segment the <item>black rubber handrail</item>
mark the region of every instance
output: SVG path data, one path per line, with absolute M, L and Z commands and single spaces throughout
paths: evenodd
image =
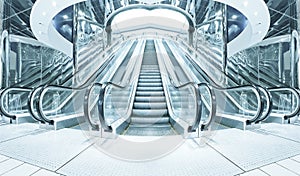
M 29 112 L 34 119 L 42 123 L 46 123 L 39 117 L 39 114 L 35 114 L 34 105 L 37 107 L 37 104 L 33 102 L 35 102 L 34 96 L 35 97 L 36 94 L 40 92 L 43 86 L 39 86 L 39 87 L 33 89 L 30 93 L 28 97 L 28 99 L 27 103 Z
M 255 123 L 258 123 L 265 120 L 266 119 L 267 119 L 270 114 L 272 110 L 273 103 L 271 93 L 265 88 L 260 86 L 256 86 L 260 92 L 260 93 L 264 94 L 265 100 L 264 98 L 263 104 L 267 104 L 263 106 L 267 107 L 266 108 L 266 109 L 265 113 L 262 113 L 261 117 L 258 119 L 257 119 Z
M 168 71 L 170 70 L 167 69 L 166 63 L 163 64 L 164 72 L 165 70 L 167 74 L 168 73 L 166 77 L 169 79 L 170 84 L 173 88 L 177 89 L 181 89 L 185 87 L 191 86 L 194 90 L 196 97 L 196 115 L 193 124 L 189 126 L 188 127 L 187 131 L 190 132 L 195 132 L 199 127 L 199 125 L 201 121 L 202 110 L 202 106 L 203 102 L 202 101 L 201 94 L 199 86 L 207 86 L 207 85 L 203 83 L 203 84 L 200 83 L 199 85 L 194 82 L 189 81 L 180 85 L 176 85 L 170 75 L 173 75 L 174 78 L 176 76 Z M 212 119 L 216 112 L 215 113 L 216 108 L 215 107 L 216 103 L 214 102 L 215 100 L 213 96 L 214 94 L 210 89 L 208 86 L 209 91 L 211 98 L 212 105 L 211 106 L 211 112 L 209 118 L 210 119 L 207 124 L 202 124 L 200 130 L 206 129 L 210 124 L 212 120 Z M 170 48 L 166 48 L 166 43 L 162 43 L 162 44 L 166 49 L 167 54 L 169 55 L 168 51 L 170 51 Z M 180 64 L 178 64 L 182 71 L 184 70 Z M 185 72 L 182 73 L 186 74 Z M 186 77 L 188 77 L 187 74 Z M 169 99 L 171 98 L 169 97 L 168 97 Z
M 270 113 L 272 106 L 272 101 L 270 97 L 270 93 L 265 89 L 260 86 L 256 85 L 244 85 L 247 86 L 252 86 L 256 87 L 258 93 L 261 97 L 263 93 L 264 94 L 267 102 L 262 103 L 260 102 L 261 109 L 260 111 L 263 111 L 264 109 L 265 103 L 266 103 L 266 106 L 267 110 L 265 114 L 262 112 L 261 113 L 260 117 L 258 117 L 252 120 L 248 120 L 245 122 L 249 124 L 259 120 L 260 118 L 263 119 L 265 119 Z M 237 86 L 226 88 L 221 87 L 210 77 L 203 71 L 193 59 L 191 59 L 189 55 L 185 55 L 186 57 L 198 72 L 202 75 L 203 72 L 205 74 L 204 77 L 207 80 L 205 81 L 211 82 L 213 83 L 212 87 L 213 87 L 220 90 L 223 89 L 231 90 L 229 89 L 234 88 L 240 87 L 242 86 Z M 188 46 L 188 48 L 197 54 L 195 50 L 194 50 Z M 236 84 L 237 84 L 233 79 L 232 81 Z
M 261 102 L 261 97 L 262 97 L 260 89 L 257 86 L 253 85 L 243 85 L 226 88 L 224 88 L 213 86 L 211 84 L 211 87 L 217 90 L 224 91 L 236 91 L 238 90 L 245 89 L 247 90 L 252 89 L 257 98 L 258 105 L 257 109 L 257 113 L 254 115 L 252 119 L 248 119 L 246 120 L 246 124 L 248 124 L 248 125 L 256 122 L 261 116 L 264 110 L 264 104 L 262 100 Z
M 92 88 L 96 86 L 100 86 L 101 87 L 98 98 L 98 103 L 97 103 L 99 115 L 99 119 L 101 126 L 101 128 L 103 128 L 105 132 L 112 132 L 113 130 L 111 126 L 108 126 L 105 120 L 104 109 L 104 101 L 106 89 L 110 86 L 112 86 L 116 87 L 120 89 L 123 89 L 129 86 L 130 85 L 129 82 L 124 83 L 126 84 L 119 83 L 115 83 L 111 81 L 109 81 L 102 84 L 98 83 L 94 83 L 86 92 L 84 100 L 84 111 L 85 115 L 88 120 L 88 121 L 94 130 L 99 130 L 100 128 L 98 124 L 93 123 L 90 116 L 89 103 L 88 103 Z M 133 78 L 131 77 L 135 75 L 132 75 L 136 69 L 133 69 L 128 77 Z M 132 107 L 131 107 L 126 111 L 132 111 Z M 137 65 L 137 59 L 136 62 L 135 61 L 134 65 Z M 141 48 L 145 49 L 145 46 Z M 138 68 L 139 68 L 140 71 L 140 67 L 135 67 Z M 127 79 L 122 79 L 125 80 Z
M 1 91 L 0 100 L 1 101 L 0 108 L 1 113 L 7 117 L 12 119 L 14 120 L 16 119 L 16 115 L 12 114 L 11 114 L 7 111 L 6 110 L 4 107 L 4 97 L 11 91 L 18 91 L 29 92 L 32 90 L 29 88 L 17 87 L 14 87 L 10 88 L 6 88 Z
M 172 80 L 168 74 L 168 77 L 170 81 L 172 87 L 179 90 L 180 89 L 184 89 L 186 87 L 193 87 L 194 91 L 195 91 L 196 101 L 196 115 L 194 121 L 194 123 L 187 128 L 188 132 L 195 132 L 198 128 L 201 121 L 202 107 L 202 102 L 200 90 L 198 85 L 193 82 L 189 82 L 179 85 L 175 85 L 173 81 Z M 201 127 L 201 129 L 204 129 L 204 127 Z
M 293 111 L 289 114 L 285 114 L 284 117 L 285 120 L 287 120 L 291 118 L 296 116 L 300 111 L 300 95 L 298 91 L 297 90 L 297 89 L 290 87 L 275 87 L 273 88 L 268 88 L 269 91 L 272 92 L 286 91 L 290 91 L 296 98 L 296 105 L 294 111 Z
M 20 87 L 26 89 L 31 89 L 31 93 L 30 94 L 27 102 L 28 106 L 29 113 L 32 115 L 33 119 L 34 119 L 43 123 L 48 122 L 51 124 L 54 122 L 52 121 L 46 120 L 41 117 L 40 118 L 41 114 L 38 110 L 37 113 L 36 115 L 34 112 L 34 101 L 35 95 L 39 95 L 43 90 L 45 87 L 50 86 L 50 85 L 45 84 L 47 85 L 42 85 L 35 88 L 24 87 Z M 109 62 L 109 61 L 113 59 L 114 54 L 111 54 L 109 58 L 101 65 L 99 69 L 104 69 L 107 65 Z M 62 84 L 66 83 L 68 81 L 80 71 L 77 71 L 74 75 L 67 77 L 63 83 Z M 85 81 L 86 82 L 81 85 L 83 85 L 89 81 L 94 75 L 93 74 L 90 78 Z M 37 103 L 39 102 L 36 102 L 35 104 L 37 108 L 38 109 L 40 109 L 37 107 L 39 107 Z M 52 81 L 56 79 L 54 78 L 50 80 Z M 12 88 L 18 88 L 16 87 L 9 87 Z M 95 73 L 96 74 L 98 71 L 95 72 Z M 63 86 L 66 87 L 68 86 Z M 40 90 L 37 89 L 42 89 Z M 13 115 L 12 117 L 14 118 Z M 100 74 L 99 72 L 98 74 Z M 58 74 L 57 76 L 59 76 Z
M 40 118 L 41 119 L 45 122 L 50 123 L 48 124 L 53 124 L 54 122 L 53 120 L 49 120 L 42 111 L 42 107 L 41 96 L 43 93 L 44 95 L 45 89 L 49 89 L 50 87 L 55 88 L 63 89 L 68 90 L 82 90 L 87 88 L 91 85 L 89 83 L 94 81 L 106 68 L 106 67 L 114 57 L 113 56 L 115 55 L 111 55 L 100 67 L 96 72 L 92 75 L 83 83 L 79 86 L 77 87 L 73 87 L 57 85 L 46 85 L 42 86 L 41 90 L 37 96 L 39 97 L 37 109 L 37 113 L 39 114 Z M 30 97 L 33 98 L 35 97 Z
M 89 96 L 93 87 L 102 85 L 100 86 L 104 87 L 100 89 L 100 93 L 106 89 L 107 85 L 112 85 L 121 88 L 126 88 L 123 85 L 111 82 L 100 83 L 94 82 L 91 85 L 88 83 L 93 81 L 105 70 L 106 66 L 113 58 L 112 56 L 111 58 L 106 61 L 107 64 L 103 64 L 98 71 L 89 78 L 82 84 L 78 87 L 73 87 L 57 85 L 47 85 L 43 86 L 38 96 L 38 102 L 37 111 L 41 119 L 46 122 L 53 125 L 54 121 L 49 119 L 48 119 L 46 115 L 43 111 L 43 105 L 42 101 L 44 96 L 48 89 L 57 89 L 64 90 L 77 91 L 81 91 L 85 89 L 87 89 L 85 94 L 84 103 L 84 112 L 86 117 L 92 128 L 97 130 L 99 129 L 99 125 L 93 123 L 89 115 L 89 109 L 88 104 Z M 106 131 L 110 131 L 111 127 L 107 126 L 104 118 L 104 114 L 100 114 L 98 115 L 103 117 L 99 117 L 100 123 L 104 126 L 100 126 L 106 130 Z M 133 42 L 133 43 L 129 49 L 129 50 L 133 48 L 131 47 L 136 47 L 135 42 Z M 124 61 L 128 57 L 127 55 L 124 57 Z M 99 101 L 104 101 L 99 97 Z M 104 95 L 99 95 L 99 96 L 103 96 L 104 100 Z M 99 111 L 103 111 L 103 108 L 102 110 Z

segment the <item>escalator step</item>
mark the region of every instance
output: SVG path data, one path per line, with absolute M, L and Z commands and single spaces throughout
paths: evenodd
M 137 90 L 140 91 L 163 91 L 163 87 L 137 87 Z
M 161 79 L 161 76 L 159 75 L 140 75 L 139 78 L 144 79 Z
M 140 83 L 139 81 L 138 86 L 141 87 L 162 87 L 162 83 L 161 82 L 159 83 L 150 82 L 148 83 Z
M 162 91 L 137 91 L 136 94 L 138 96 L 164 96 L 164 92 Z
M 145 83 L 143 82 L 147 83 L 150 82 L 156 83 L 157 82 L 162 82 L 162 80 L 160 79 L 154 79 L 156 78 L 152 79 L 153 78 L 149 79 L 139 79 L 138 82 Z
M 176 133 L 172 128 L 171 126 L 167 127 L 142 127 L 142 130 L 141 127 L 129 126 L 129 127 L 126 132 L 126 135 L 143 136 L 163 136 L 172 135 L 176 135 Z
M 134 104 L 134 108 L 137 109 L 166 109 L 167 107 L 167 106 L 166 102 L 156 103 L 150 102 L 152 103 L 144 102 L 135 102 Z
M 167 109 L 133 109 L 132 114 L 132 116 L 145 117 L 164 117 L 168 115 L 168 113 Z
M 141 71 L 140 76 L 160 76 L 161 75 L 158 71 L 157 73 L 153 72 L 142 72 Z
M 136 96 L 135 98 L 135 102 L 164 102 L 166 101 L 165 96 L 152 96 L 154 97 L 150 96 Z
M 148 128 L 146 127 L 150 128 L 148 127 L 161 128 L 169 128 L 172 126 L 168 123 L 167 123 L 159 124 L 161 123 L 151 124 L 141 124 L 137 123 L 135 124 L 131 124 L 130 127 L 143 128 Z
M 158 117 L 160 118 L 154 117 L 132 117 L 131 120 L 131 124 L 136 124 L 140 126 L 145 125 L 143 126 L 154 124 L 158 124 L 165 125 L 169 123 L 169 117 Z

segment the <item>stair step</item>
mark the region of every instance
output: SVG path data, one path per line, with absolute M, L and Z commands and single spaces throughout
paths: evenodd
M 132 114 L 132 116 L 143 117 L 164 117 L 168 115 L 168 113 L 167 109 L 133 109 Z
M 164 92 L 162 91 L 137 91 L 136 94 L 138 96 L 164 96 Z
M 169 122 L 169 117 L 158 117 L 160 118 L 152 117 L 154 118 L 148 117 L 131 117 L 131 124 L 136 124 L 140 125 L 141 128 L 142 124 L 144 126 L 154 124 L 168 124 Z
M 162 83 L 160 82 L 154 83 L 156 82 L 142 83 L 139 82 L 138 85 L 140 87 L 162 87 Z
M 135 98 L 135 102 L 164 102 L 166 101 L 165 96 L 152 96 L 154 97 L 150 96 L 136 96 Z
M 163 91 L 163 87 L 137 87 L 137 90 L 140 91 Z
M 135 102 L 133 107 L 136 109 L 165 109 L 167 108 L 167 104 L 164 102 L 155 103 L 151 102 L 152 103 L 144 102 Z

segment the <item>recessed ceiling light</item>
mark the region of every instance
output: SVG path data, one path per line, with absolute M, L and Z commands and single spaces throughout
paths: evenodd
M 42 15 L 45 16 L 46 16 L 46 12 L 43 12 Z
M 248 0 L 244 1 L 243 5 L 246 7 L 248 6 L 248 1 L 246 1 Z
M 254 15 L 257 16 L 258 14 L 257 10 L 255 13 L 254 11 Z
M 52 4 L 55 8 L 57 4 L 56 1 L 53 1 Z

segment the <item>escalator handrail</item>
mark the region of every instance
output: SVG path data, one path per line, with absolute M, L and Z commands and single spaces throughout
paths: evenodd
M 92 119 L 91 118 L 90 111 L 89 98 L 90 98 L 93 87 L 98 86 L 101 88 L 99 94 L 98 102 L 99 119 L 101 126 L 104 130 L 104 131 L 108 132 L 112 132 L 112 127 L 107 125 L 107 124 L 105 121 L 103 114 L 105 113 L 100 111 L 102 110 L 103 112 L 103 103 L 105 87 L 103 87 L 103 84 L 99 83 L 95 83 L 89 87 L 86 92 L 84 98 L 84 114 L 85 116 L 92 128 L 92 130 L 97 130 L 98 132 L 100 128 L 99 124 L 93 123 Z M 99 103 L 101 101 L 102 104 Z
M 48 123 L 53 124 L 53 120 L 49 120 L 43 112 L 42 109 L 42 100 L 45 93 L 48 89 L 53 88 L 53 89 L 66 90 L 78 91 L 81 90 L 88 88 L 90 85 L 88 84 L 89 82 L 100 74 L 102 73 L 102 72 L 106 67 L 106 66 L 113 58 L 111 55 L 100 67 L 97 71 L 92 74 L 86 81 L 79 86 L 75 87 L 66 86 L 56 85 L 51 85 L 45 84 L 47 85 L 42 86 L 41 90 L 37 96 L 39 96 L 38 104 L 37 109 L 38 109 L 37 111 L 39 115 L 42 120 Z M 30 98 L 35 98 L 33 97 L 32 97 Z
M 216 111 L 217 107 L 216 98 L 214 90 L 210 88 L 208 83 L 199 83 L 198 86 L 198 91 L 200 91 L 200 87 L 202 86 L 206 87 L 210 96 L 211 100 L 211 105 L 210 114 L 208 118 L 209 120 L 205 123 L 201 124 L 201 131 L 208 129 L 208 128 L 212 122 L 213 121 L 213 117 L 217 116 L 216 115 Z M 201 96 L 201 91 L 200 94 Z M 201 115 L 200 113 L 199 115 Z
M 266 109 L 265 113 L 262 113 L 260 118 L 258 120 L 257 119 L 255 123 L 259 123 L 259 122 L 263 121 L 268 118 L 272 110 L 273 105 L 272 96 L 270 92 L 270 91 L 265 88 L 261 86 L 257 86 L 257 85 L 255 86 L 259 88 L 258 89 L 262 94 L 263 92 L 266 102 L 263 103 L 266 103 Z
M 226 88 L 218 87 L 211 85 L 210 85 L 212 88 L 220 91 L 239 91 L 244 89 L 247 90 L 251 89 L 254 93 L 256 96 L 258 104 L 257 111 L 257 112 L 253 118 L 251 119 L 247 119 L 246 122 L 247 124 L 251 124 L 256 122 L 261 116 L 264 110 L 264 105 L 262 101 L 261 100 L 261 96 L 260 91 L 258 87 L 254 85 L 243 85 L 231 87 Z
M 57 85 L 45 85 L 41 90 L 39 95 L 38 108 L 37 107 L 39 116 L 40 114 L 41 119 L 50 124 L 53 124 L 54 121 L 47 118 L 47 115 L 44 113 L 43 108 L 43 103 L 42 101 L 46 92 L 50 89 L 66 90 L 73 91 L 81 91 L 85 89 L 87 89 L 86 95 L 87 93 L 89 96 L 91 89 L 91 85 L 87 83 L 98 76 L 100 74 L 101 74 L 106 67 L 105 67 L 113 58 L 114 57 L 110 57 L 105 63 L 101 65 L 100 69 L 96 72 L 99 72 L 94 74 L 89 78 L 87 79 L 85 83 L 81 84 L 81 86 L 77 87 L 73 87 Z M 124 87 L 121 85 L 119 85 L 115 83 L 110 82 L 102 83 L 94 83 L 96 82 L 92 83 L 92 87 L 94 85 L 103 84 L 104 86 L 103 90 L 104 89 L 105 90 L 106 85 L 114 85 L 118 87 Z M 99 125 L 97 128 L 97 125 L 92 123 L 90 116 L 86 116 L 92 127 L 92 128 L 99 129 Z M 88 107 L 85 107 L 84 110 L 86 110 L 86 114 L 84 115 L 88 115 Z M 103 120 L 99 117 L 100 118 L 100 122 L 104 124 L 102 121 Z M 89 103 L 85 102 L 86 105 L 89 105 L 87 104 Z M 100 94 L 102 90 L 103 89 L 101 89 Z M 108 127 L 107 127 L 108 129 L 110 128 Z M 87 100 L 89 99 L 88 97 Z
M 43 86 L 38 86 L 40 87 L 37 87 L 32 90 L 31 91 L 28 97 L 28 99 L 27 103 L 29 112 L 34 119 L 42 123 L 45 123 L 45 121 L 39 117 L 39 113 L 37 114 L 35 114 L 34 105 L 34 98 L 36 94 L 40 92 Z M 37 108 L 37 103 L 35 104 L 36 106 Z
M 105 95 L 107 90 L 109 86 L 112 86 L 121 89 L 123 89 L 130 86 L 130 81 L 137 71 L 140 71 L 142 63 L 138 64 L 139 59 L 135 59 L 135 61 L 131 64 L 132 68 L 130 74 L 125 74 L 128 76 L 125 78 L 123 78 L 123 81 L 118 83 L 111 81 L 104 82 L 102 85 L 102 89 L 100 89 L 100 91 L 98 99 L 98 106 L 99 118 L 101 125 L 105 132 L 111 132 L 113 131 L 112 126 L 109 126 L 106 124 L 104 111 L 105 107 Z M 92 123 L 92 121 L 89 112 L 89 105 L 88 107 L 89 98 L 92 87 L 86 92 L 87 97 L 85 99 L 86 101 L 85 106 L 86 104 L 85 110 L 87 119 L 88 117 L 90 123 Z M 146 42 L 143 42 L 141 48 L 139 52 L 143 51 L 143 54 L 145 50 L 145 46 Z M 128 113 L 131 112 L 133 107 L 129 107 L 126 114 L 130 114 Z M 130 96 L 130 102 L 134 101 L 134 96 Z M 137 81 L 135 81 L 134 85 L 135 89 L 137 85 Z M 90 124 L 95 127 L 96 130 L 97 128 L 98 127 L 94 125 L 96 124 Z M 141 59 L 140 63 L 143 60 Z
M 265 114 L 262 114 L 262 112 L 264 108 L 264 104 L 260 103 L 262 102 L 258 103 L 258 105 L 260 110 L 257 112 L 260 112 L 256 115 L 260 114 L 265 116 L 264 117 L 260 117 L 256 116 L 251 120 L 247 120 L 246 123 L 252 123 L 258 120 L 260 119 L 258 118 L 265 118 L 270 112 L 271 104 L 272 104 L 271 100 L 267 95 L 270 93 L 266 93 L 265 90 L 262 90 L 262 93 L 266 94 L 267 102 L 267 107 L 266 105 L 267 110 Z M 227 91 L 231 89 L 235 89 L 243 86 L 235 86 L 226 88 L 222 87 L 215 83 L 213 79 L 206 74 L 205 71 L 204 71 L 200 68 L 205 74 L 208 78 L 214 85 L 210 85 L 214 88 L 220 90 L 225 90 Z M 244 86 L 249 86 L 253 87 L 254 86 L 257 91 L 255 92 L 256 96 L 259 95 L 261 95 L 261 91 L 259 91 L 260 89 L 258 85 L 246 85 Z M 195 67 L 196 67 L 195 65 L 199 66 L 197 65 L 193 59 L 189 58 L 191 64 Z M 187 47 L 193 52 L 198 55 L 197 51 L 189 46 Z M 263 89 L 262 87 L 261 89 Z
M 294 111 L 293 111 L 289 114 L 284 115 L 284 119 L 286 120 L 291 118 L 297 115 L 300 111 L 300 104 L 299 106 L 300 100 L 300 95 L 298 91 L 294 88 L 290 87 L 276 87 L 272 88 L 268 88 L 268 90 L 271 92 L 286 91 L 290 91 L 296 98 L 296 104 L 295 108 L 296 107 Z
M 105 89 L 110 85 L 120 88 L 124 88 L 128 86 L 129 84 L 128 82 L 127 85 L 123 85 L 120 83 L 115 83 L 111 81 L 106 82 L 102 83 L 97 82 L 93 82 L 92 85 L 88 84 L 87 84 L 89 80 L 91 80 L 94 75 L 87 79 L 85 83 L 78 87 L 73 87 L 57 85 L 45 85 L 41 90 L 39 95 L 38 108 L 38 113 L 43 120 L 48 123 L 53 124 L 53 120 L 48 119 L 46 114 L 43 111 L 43 105 L 42 101 L 46 92 L 50 89 L 66 90 L 73 91 L 81 91 L 85 89 L 87 89 L 85 94 L 84 103 L 84 110 L 85 116 L 90 124 L 94 129 L 99 129 L 99 125 L 93 123 L 89 114 L 89 106 L 88 108 L 89 102 L 89 98 L 91 91 L 94 86 L 101 86 L 99 97 L 99 101 L 97 102 L 103 102 L 104 98 Z M 104 114 L 103 107 L 101 107 L 103 108 L 98 110 L 103 112 L 103 114 L 99 114 L 100 116 L 99 118 L 101 125 L 102 128 L 107 131 L 111 131 L 111 127 L 107 125 L 104 118 Z M 96 78 L 105 68 L 105 66 L 102 67 L 101 72 L 96 75 Z M 102 98 L 103 95 L 103 100 Z
M 84 98 L 84 112 L 86 119 L 87 117 L 88 122 L 91 126 L 93 130 L 99 130 L 100 128 L 99 124 L 93 123 L 92 119 L 91 118 L 89 105 L 89 101 L 91 94 L 92 91 L 91 90 L 96 86 L 97 86 L 101 87 L 98 99 L 98 103 L 99 119 L 101 126 L 106 132 L 112 132 L 112 127 L 107 125 L 104 115 L 104 102 L 105 90 L 106 90 L 108 86 L 113 86 L 121 89 L 126 87 L 126 86 L 109 81 L 102 84 L 100 83 L 93 83 L 91 86 L 90 85 L 86 91 Z
M 43 123 L 44 123 L 44 119 L 41 119 L 43 118 L 37 116 L 34 112 L 33 102 L 35 95 L 40 91 L 36 89 L 40 89 L 44 87 L 45 87 L 45 85 L 41 85 L 41 86 L 36 87 L 38 88 L 23 87 L 21 88 L 27 89 L 31 89 L 32 93 L 31 92 L 28 100 L 28 108 L 29 112 L 35 120 L 39 121 Z M 106 67 L 102 65 L 106 65 L 113 57 L 111 56 L 114 54 L 110 53 L 108 58 L 107 61 L 106 61 L 100 66 L 100 70 L 101 68 L 105 68 Z M 17 87 L 8 87 L 11 88 L 19 88 Z M 15 116 L 10 116 L 13 118 L 15 118 Z M 87 82 L 89 81 L 89 79 L 87 80 L 85 81 Z M 51 123 L 52 123 L 52 121 L 48 121 Z M 79 72 L 79 71 L 75 73 L 75 74 Z M 39 112 L 36 113 L 40 114 Z M 67 81 L 66 79 L 65 83 Z M 66 85 L 65 88 L 67 88 Z M 92 77 L 91 75 L 90 79 L 91 77 Z M 37 107 L 39 107 L 38 105 Z M 83 84 L 84 86 L 84 83 Z M 47 88 L 47 85 L 46 86 Z
M 12 114 L 9 113 L 4 107 L 4 97 L 11 91 L 20 91 L 29 92 L 32 90 L 29 88 L 17 87 L 13 87 L 11 88 L 6 88 L 1 91 L 0 100 L 1 101 L 0 108 L 1 113 L 7 117 L 14 120 L 16 119 L 16 115 Z
M 43 108 L 43 101 L 44 96 L 49 89 L 53 90 L 70 91 L 81 91 L 90 87 L 90 85 L 86 85 L 79 87 L 72 87 L 57 85 L 44 85 L 43 87 L 42 85 L 40 92 L 37 96 L 38 96 L 38 102 L 37 111 L 41 119 L 46 122 L 50 124 L 53 124 L 54 121 L 49 119 L 48 118 L 46 114 L 44 113 Z M 98 83 L 93 83 L 96 84 Z M 73 96 L 72 94 L 71 96 Z
M 171 69 L 168 69 L 164 60 L 162 65 L 159 67 L 162 69 L 164 69 L 160 71 L 164 71 L 169 74 L 162 74 L 162 77 L 166 79 L 166 82 L 168 79 L 169 84 L 167 83 L 169 85 L 178 90 L 179 89 L 183 89 L 186 87 L 192 87 L 193 90 L 196 96 L 196 104 L 195 109 L 196 107 L 196 113 L 194 121 L 192 125 L 189 125 L 187 131 L 190 132 L 195 132 L 198 128 L 201 121 L 202 107 L 202 103 L 199 86 L 193 82 L 187 82 L 182 84 L 176 85 L 173 79 L 173 77 L 176 78 L 178 78 L 174 75 L 175 74 L 170 72 Z M 156 50 L 158 50 L 161 54 L 160 47 L 159 49 L 157 42 L 155 45 Z M 168 98 L 167 96 L 168 100 L 167 103 L 170 103 L 170 96 L 167 92 Z M 172 108 L 170 108 L 169 111 L 171 111 L 171 114 L 175 115 Z M 158 60 L 159 63 L 161 60 L 159 55 Z

